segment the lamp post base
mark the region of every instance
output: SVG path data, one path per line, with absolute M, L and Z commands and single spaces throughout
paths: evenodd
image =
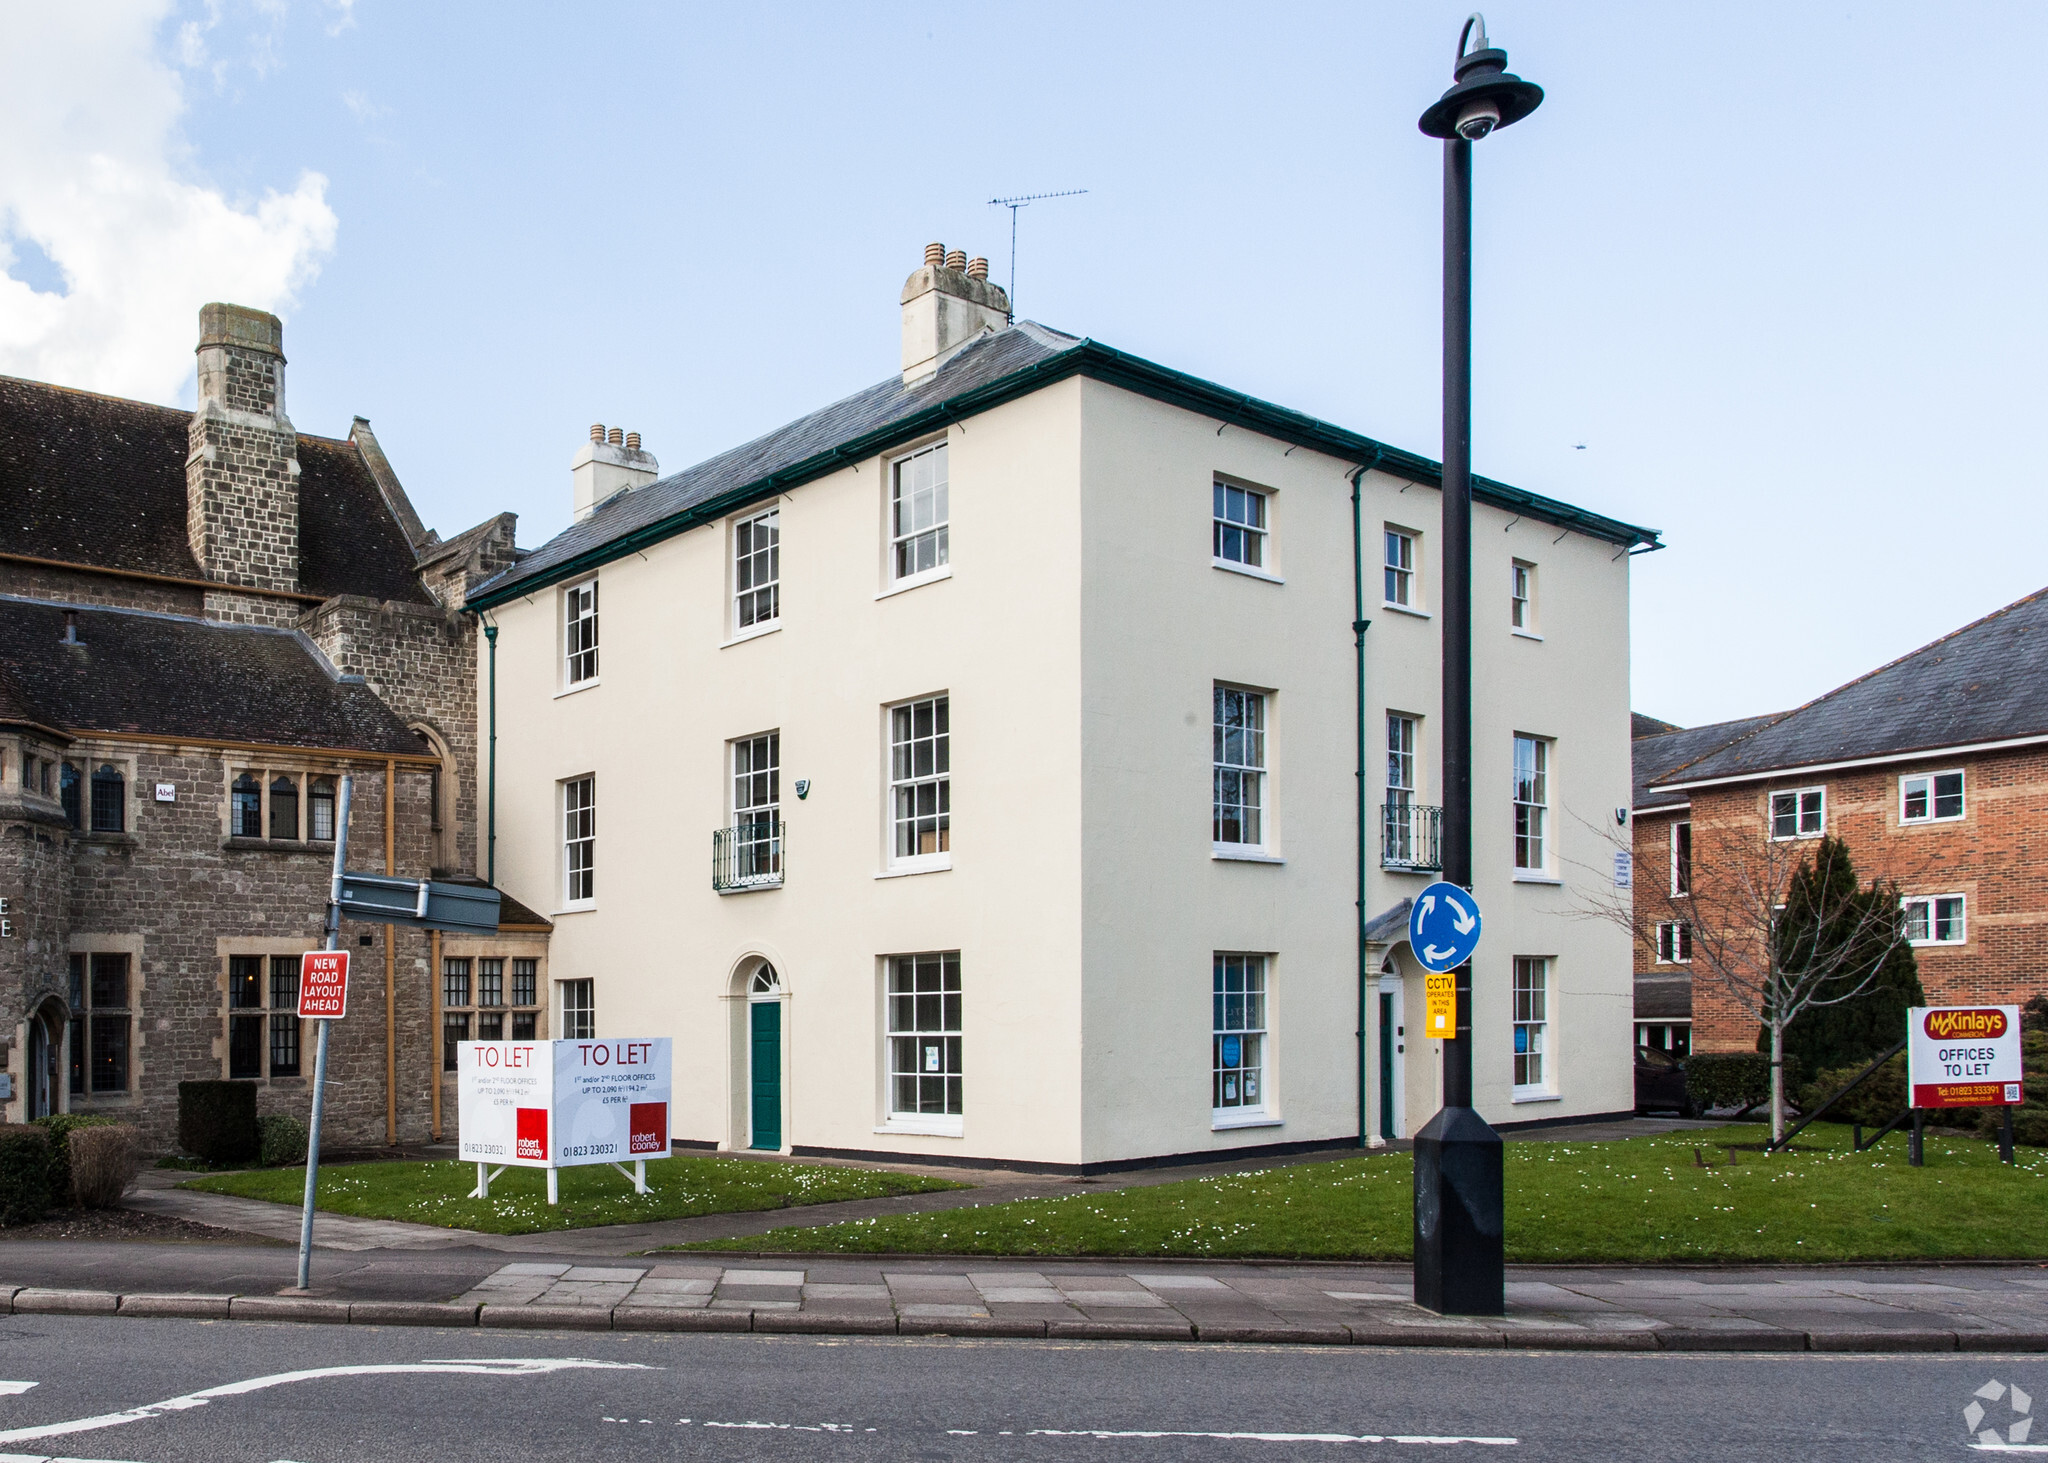
M 1448 1106 L 1435 1114 L 1414 1139 L 1415 1190 L 1413 1285 L 1416 1304 L 1443 1315 L 1498 1316 L 1504 1314 L 1503 1151 L 1501 1139 L 1474 1109 Z

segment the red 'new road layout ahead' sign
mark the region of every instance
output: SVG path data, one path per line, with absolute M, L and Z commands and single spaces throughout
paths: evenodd
M 345 950 L 306 952 L 302 958 L 298 1013 L 302 1019 L 340 1019 L 345 1016 L 347 993 L 349 952 Z

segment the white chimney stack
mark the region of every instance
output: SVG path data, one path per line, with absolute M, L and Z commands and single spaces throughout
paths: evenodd
M 658 464 L 653 454 L 642 449 L 638 432 L 627 434 L 615 427 L 608 434 L 604 424 L 592 424 L 589 441 L 572 460 L 573 511 L 576 522 L 588 518 L 603 502 L 619 493 L 647 485 L 659 476 Z
M 1006 327 L 1011 307 L 1005 291 L 986 280 L 986 262 L 977 258 L 971 264 L 962 250 L 949 254 L 941 243 L 927 245 L 925 263 L 908 277 L 901 296 L 903 381 L 907 384 L 932 376 L 948 358 L 985 333 Z

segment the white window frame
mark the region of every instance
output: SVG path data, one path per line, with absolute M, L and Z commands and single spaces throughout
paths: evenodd
M 1412 860 L 1421 841 L 1414 811 L 1419 805 L 1420 716 L 1388 709 L 1385 715 L 1386 733 L 1385 738 L 1386 756 L 1383 795 L 1383 834 L 1394 846 L 1388 851 L 1401 860 Z
M 1383 607 L 1414 613 L 1423 613 L 1420 590 L 1421 535 L 1415 531 L 1389 523 L 1382 525 L 1382 573 Z
M 1272 491 L 1256 488 L 1218 476 L 1212 479 L 1212 567 L 1276 581 L 1280 580 L 1273 560 Z M 1256 503 L 1255 521 L 1229 516 L 1233 495 L 1247 503 Z M 1243 556 L 1233 557 L 1225 551 L 1234 535 L 1240 540 Z
M 1510 568 L 1510 628 L 1516 634 L 1527 638 L 1540 639 L 1537 623 L 1537 565 L 1530 561 L 1512 558 Z
M 910 588 L 950 576 L 950 462 L 949 439 L 943 437 L 888 460 L 885 476 L 885 581 L 888 592 Z M 915 464 L 934 460 L 940 464 L 940 474 L 931 485 L 933 503 L 931 519 L 918 524 L 915 513 L 917 487 L 913 483 L 910 526 L 905 529 L 903 515 L 903 474 Z M 934 562 L 921 568 L 914 567 L 918 542 L 928 536 L 932 540 Z M 908 572 L 899 572 L 907 545 L 914 565 Z
M 594 980 L 586 977 L 581 979 L 560 979 L 555 981 L 557 1018 L 555 1028 L 564 1040 L 593 1040 L 596 1036 Z M 571 1006 L 572 991 L 588 999 Z M 588 1017 L 588 1026 L 584 1025 L 572 1017 Z
M 560 831 L 562 908 L 564 912 L 595 908 L 595 774 L 589 773 L 559 781 L 555 802 L 557 827 Z M 580 788 L 587 801 L 572 806 L 572 797 Z M 585 816 L 580 826 L 570 821 L 577 812 Z M 577 855 L 579 844 L 584 852 L 580 862 Z M 579 887 L 588 891 L 578 894 Z
M 1512 957 L 1511 1013 L 1514 1036 L 1511 1046 L 1511 1073 L 1512 1101 L 1539 1100 L 1556 1096 L 1556 1066 L 1554 1044 L 1551 1039 L 1555 1022 L 1550 1009 L 1555 1003 L 1553 957 L 1519 956 Z M 1525 1064 L 1533 1057 L 1536 1081 L 1523 1081 L 1528 1072 Z M 1532 972 L 1539 978 L 1533 987 L 1524 979 Z M 1533 991 L 1535 1000 L 1527 1000 Z
M 888 874 L 914 874 L 952 868 L 950 785 L 950 692 L 938 691 L 884 707 L 883 726 L 886 796 L 884 809 L 886 868 Z M 937 849 L 930 852 L 899 853 L 904 824 L 909 824 L 913 843 L 918 839 L 918 824 L 928 819 L 936 820 Z M 916 735 L 916 709 L 931 705 L 933 732 L 927 737 Z M 933 744 L 929 770 L 919 772 L 916 748 L 925 741 Z M 924 788 L 936 788 L 933 811 L 919 811 Z M 899 717 L 909 717 L 909 737 L 898 741 Z M 907 793 L 913 801 L 907 818 L 902 801 Z M 899 758 L 899 748 L 908 748 L 907 759 Z
M 562 638 L 560 664 L 561 686 L 559 694 L 578 692 L 599 684 L 599 615 L 598 576 L 592 577 L 564 587 L 558 602 L 558 631 Z M 588 595 L 586 614 L 582 596 Z
M 781 885 L 783 876 L 780 807 L 780 729 L 774 729 L 727 741 L 726 766 L 729 795 L 730 872 L 740 881 L 737 887 L 751 889 Z M 740 829 L 768 824 L 768 830 L 741 842 Z M 756 765 L 756 753 L 764 750 L 768 761 Z M 750 763 L 743 771 L 741 761 Z
M 1260 953 L 1218 951 L 1212 955 L 1211 1012 L 1211 1129 L 1269 1123 L 1274 1110 L 1271 1095 L 1271 956 Z M 1234 967 L 1240 986 L 1238 1011 L 1230 1012 L 1228 986 Z M 1237 1040 L 1239 1061 L 1234 1065 L 1225 1064 L 1228 1041 Z
M 1951 768 L 1934 771 L 1904 774 L 1899 778 L 1899 819 L 1902 825 L 1916 826 L 1926 824 L 1962 821 L 1967 815 L 1967 781 L 1964 768 Z M 1957 779 L 1956 795 L 1958 810 L 1951 814 L 1938 814 L 1939 799 L 1938 780 L 1950 777 Z M 1918 793 L 1923 803 L 1923 812 L 1916 816 L 1908 812 L 1914 793 L 1914 784 L 1920 784 Z
M 1670 836 L 1670 889 L 1672 897 L 1688 897 L 1691 893 L 1693 854 L 1692 822 L 1687 818 L 1673 821 Z
M 959 950 L 892 955 L 882 959 L 882 981 L 884 1042 L 882 1056 L 884 1130 L 919 1132 L 952 1137 L 964 1133 L 964 999 Z M 898 1078 L 907 1078 L 919 1084 L 918 1106 L 910 1109 L 898 1105 Z M 923 1108 L 924 1078 L 939 1077 L 941 1111 Z M 939 989 L 921 994 L 915 987 L 928 964 L 935 967 Z M 936 1024 L 927 1024 L 919 1010 L 920 1001 L 936 996 Z M 902 993 L 894 989 L 898 978 L 908 973 L 913 989 Z M 961 1092 L 957 1103 L 944 1090 L 950 1078 Z M 897 1020 L 907 999 L 911 1018 L 907 1025 Z M 908 1068 L 898 1059 L 908 1057 Z
M 1690 923 L 1686 921 L 1664 921 L 1657 924 L 1656 931 L 1656 963 L 1660 965 L 1684 965 L 1692 962 L 1692 935 Z
M 1554 837 L 1549 814 L 1554 804 L 1550 785 L 1553 778 L 1553 739 L 1520 732 L 1514 734 L 1511 762 L 1511 796 L 1514 815 L 1513 834 L 1513 858 L 1516 878 L 1546 879 L 1552 867 Z M 1533 746 L 1532 785 L 1525 789 L 1519 753 L 1523 743 Z M 1526 861 L 1527 843 L 1534 842 L 1537 861 Z M 1533 833 L 1524 833 L 1525 826 L 1533 826 Z M 1526 789 L 1533 797 L 1523 797 Z
M 731 587 L 730 633 L 735 641 L 781 629 L 780 564 L 780 502 L 733 519 L 729 536 Z M 771 536 L 765 548 L 759 544 L 759 535 L 764 531 Z M 766 614 L 760 613 L 763 596 L 769 609 Z
M 1908 943 L 1915 947 L 1953 947 L 1968 944 L 1967 899 L 1962 892 L 1905 896 L 1901 900 L 1901 907 L 1905 912 L 1905 927 Z M 1949 938 L 1942 938 L 1937 934 L 1942 916 L 1941 906 L 1952 902 L 1954 907 L 1950 928 L 1952 932 Z M 1916 938 L 1912 933 L 1917 906 L 1923 934 Z
M 1270 695 L 1266 692 L 1218 681 L 1212 687 L 1212 852 L 1225 857 L 1264 854 L 1272 847 L 1271 762 L 1268 745 L 1271 735 Z M 1251 831 L 1255 837 L 1232 842 L 1222 838 L 1222 810 L 1227 806 L 1237 809 L 1238 832 Z M 1233 734 L 1226 718 L 1232 698 L 1241 698 L 1257 725 L 1245 725 Z M 1226 806 L 1222 792 L 1226 779 L 1234 779 L 1239 796 Z M 1236 751 L 1240 760 L 1230 760 L 1233 749 L 1228 744 L 1232 735 L 1242 739 Z M 1257 824 L 1247 831 L 1247 823 Z
M 1767 799 L 1767 815 L 1771 842 L 1797 841 L 1801 839 L 1824 837 L 1826 833 L 1826 788 L 1823 786 L 1771 791 Z M 1778 809 L 1780 800 L 1793 799 L 1794 833 L 1781 834 L 1778 830 Z M 1807 828 L 1808 799 L 1813 799 L 1814 827 Z

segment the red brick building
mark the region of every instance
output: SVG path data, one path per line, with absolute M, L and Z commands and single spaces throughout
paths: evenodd
M 1781 868 L 1826 833 L 1845 839 L 1862 880 L 1884 876 L 1900 885 L 1922 985 L 1931 1003 L 2020 1003 L 2048 989 L 2048 683 L 2048 591 L 2043 590 L 1787 713 L 1684 730 L 1637 726 L 1634 823 L 1638 1041 L 1654 1035 L 1685 990 L 1689 1043 L 1701 1050 L 1752 1050 L 1758 1024 L 1719 979 L 1691 971 L 1691 934 L 1683 917 L 1693 900 L 1706 910 L 1711 882 L 1768 857 Z

